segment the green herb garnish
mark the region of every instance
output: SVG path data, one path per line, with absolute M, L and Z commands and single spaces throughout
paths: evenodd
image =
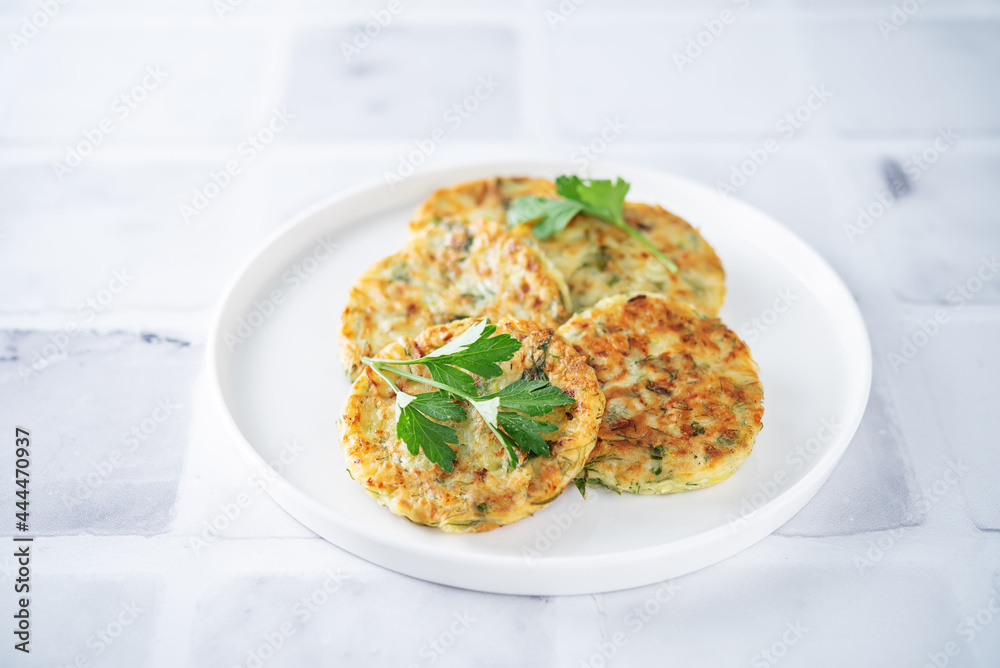
M 422 451 L 426 457 L 448 472 L 452 471 L 457 454 L 451 445 L 459 445 L 458 433 L 453 428 L 440 422 L 464 422 L 468 415 L 462 402 L 467 402 L 479 413 L 489 428 L 506 449 L 512 467 L 517 465 L 518 457 L 515 447 L 529 454 L 550 455 L 549 445 L 539 434 L 557 430 L 557 425 L 521 415 L 544 416 L 557 407 L 575 404 L 576 400 L 545 380 L 517 380 L 494 394 L 480 395 L 472 373 L 484 378 L 499 377 L 503 372 L 498 363 L 509 361 L 521 347 L 521 343 L 508 334 L 493 335 L 497 328 L 483 319 L 443 346 L 423 357 L 412 360 L 392 360 L 363 357 L 362 362 L 370 367 L 391 386 L 396 395 L 397 437 L 403 441 L 413 456 Z M 402 391 L 386 376 L 385 371 L 436 388 L 434 391 L 412 395 Z M 416 364 L 424 365 L 432 376 L 428 379 L 397 368 Z
M 513 225 L 535 222 L 533 233 L 539 240 L 551 237 L 566 227 L 573 217 L 582 212 L 606 221 L 623 230 L 641 243 L 672 273 L 679 271 L 676 264 L 666 256 L 640 232 L 625 222 L 623 216 L 624 199 L 631 185 L 619 177 L 616 181 L 587 179 L 563 175 L 556 178 L 556 191 L 564 199 L 552 199 L 530 196 L 517 198 L 512 201 L 507 213 L 508 222 Z

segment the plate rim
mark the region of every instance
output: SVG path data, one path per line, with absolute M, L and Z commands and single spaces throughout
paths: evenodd
M 240 287 L 271 248 L 292 231 L 329 208 L 375 191 L 389 189 L 397 199 L 412 191 L 426 192 L 425 182 L 436 188 L 490 174 L 576 173 L 567 161 L 545 157 L 455 162 L 418 172 L 400 184 L 401 194 L 377 176 L 327 196 L 290 217 L 263 240 L 234 273 L 213 311 L 206 349 L 211 391 L 242 461 L 252 473 L 267 474 L 265 490 L 290 515 L 329 542 L 381 567 L 432 582 L 485 592 L 528 595 L 571 595 L 613 591 L 655 583 L 713 565 L 759 542 L 799 512 L 827 480 L 856 434 L 870 397 L 873 361 L 867 326 L 852 293 L 830 264 L 799 236 L 767 214 L 738 199 L 729 197 L 726 204 L 742 215 L 748 215 L 793 246 L 822 276 L 824 286 L 839 298 L 838 314 L 845 308 L 851 319 L 839 330 L 838 343 L 844 345 L 846 332 L 853 338 L 852 352 L 859 353 L 857 385 L 847 385 L 843 428 L 836 433 L 828 451 L 798 480 L 755 509 L 741 528 L 725 524 L 686 537 L 658 544 L 601 555 L 551 556 L 530 562 L 520 557 L 482 553 L 458 554 L 444 546 L 418 544 L 387 536 L 330 508 L 273 470 L 242 431 L 228 403 L 220 367 L 223 320 Z M 646 563 L 651 560 L 694 554 L 701 550 L 713 550 L 714 556 L 697 558 L 698 565 L 661 570 L 668 576 L 619 578 L 620 582 L 605 585 L 579 586 L 544 582 L 546 575 L 614 565 Z M 481 582 L 445 568 L 432 569 L 421 563 L 387 565 L 378 553 L 386 549 L 404 549 L 423 559 L 444 559 L 467 566 L 510 566 L 512 561 L 536 573 L 537 586 Z M 704 184 L 661 170 L 602 161 L 594 170 L 670 181 L 697 195 L 722 197 Z M 313 526 L 323 520 L 332 521 L 341 534 Z

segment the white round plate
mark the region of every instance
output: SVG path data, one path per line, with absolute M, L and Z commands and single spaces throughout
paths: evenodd
M 727 298 L 719 316 L 747 341 L 760 367 L 765 399 L 764 427 L 748 460 L 732 478 L 709 489 L 657 497 L 590 491 L 585 502 L 573 485 L 554 503 L 527 520 L 483 534 L 448 534 L 411 523 L 382 507 L 348 476 L 335 425 L 350 387 L 338 359 L 339 318 L 351 284 L 368 265 L 404 246 L 410 213 L 435 188 L 496 175 L 532 175 L 550 177 L 575 171 L 569 163 L 533 162 L 479 164 L 417 174 L 392 189 L 380 182 L 324 201 L 283 226 L 242 269 L 223 298 L 209 341 L 210 369 L 241 454 L 251 471 L 269 481 L 268 491 L 282 507 L 316 533 L 364 559 L 405 574 L 448 585 L 498 593 L 542 595 L 595 593 L 655 583 L 716 563 L 761 540 L 799 511 L 823 484 L 851 440 L 865 409 L 870 385 L 871 353 L 864 322 L 847 289 L 827 264 L 801 240 L 767 216 L 736 200 L 725 200 L 710 189 L 673 176 L 628 166 L 600 165 L 589 175 L 597 179 L 621 176 L 632 183 L 630 200 L 658 203 L 697 226 L 721 256 L 727 275 Z M 282 449 L 293 438 L 303 451 Z

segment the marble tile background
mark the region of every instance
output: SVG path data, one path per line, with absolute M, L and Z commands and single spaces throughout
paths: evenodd
M 1000 498 L 991 481 L 999 472 L 1000 279 L 987 281 L 959 308 L 948 295 L 1000 251 L 1000 3 L 989 0 L 813 0 L 410 2 L 367 47 L 347 59 L 340 48 L 387 2 L 239 0 L 6 0 L 0 3 L 0 398 L 0 431 L 30 424 L 38 449 L 33 465 L 35 629 L 30 657 L 13 651 L 9 634 L 0 652 L 3 666 L 634 666 L 1000 666 Z M 875 355 L 874 389 L 862 427 L 828 483 L 807 507 L 772 536 L 726 562 L 664 584 L 592 597 L 506 597 L 458 590 L 410 579 L 362 561 L 313 535 L 249 484 L 205 393 L 204 346 L 210 312 L 237 265 L 286 218 L 323 196 L 396 168 L 399 155 L 441 123 L 444 111 L 470 93 L 481 76 L 500 85 L 425 164 L 542 153 L 567 158 L 616 118 L 628 127 L 600 158 L 659 168 L 715 185 L 766 138 L 780 136 L 780 149 L 737 195 L 779 219 L 814 246 L 843 275 L 868 321 Z M 201 215 L 185 223 L 178 209 L 278 108 L 295 117 Z M 941 307 L 951 320 L 911 362 L 894 369 L 887 356 Z M 114 127 L 72 173 L 57 175 L 52 165 L 103 121 Z M 786 139 L 776 125 L 817 87 L 830 97 Z M 723 13 L 731 20 L 692 62 L 679 68 L 674 57 Z M 251 502 L 203 548 L 191 542 L 242 493 Z M 888 191 L 891 203 L 862 236 L 850 238 L 847 229 Z M 16 563 L 0 556 L 3 609 L 12 606 Z M 98 312 L 86 304 L 112 285 L 120 289 Z M 636 616 L 659 593 L 669 600 L 644 617 Z M 941 132 L 954 136 L 945 152 L 930 150 Z M 3 485 L 0 506 L 13 507 L 12 486 Z M 0 469 L 13 469 L 12 451 L 2 448 Z M 949 485 L 950 466 L 963 472 Z

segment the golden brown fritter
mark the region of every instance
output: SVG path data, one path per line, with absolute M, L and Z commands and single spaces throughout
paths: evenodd
M 724 269 L 714 250 L 695 228 L 685 221 L 656 205 L 626 202 L 622 213 L 626 223 L 638 230 L 678 266 L 679 272 L 671 273 L 640 243 L 624 231 L 589 215 L 579 214 L 558 234 L 536 243 L 566 279 L 572 301 L 569 306 L 572 312 L 592 306 L 608 295 L 642 291 L 659 293 L 694 305 L 701 313 L 716 315 L 725 298 Z M 457 219 L 469 221 L 485 217 L 506 224 L 506 212 L 512 200 L 520 196 L 556 197 L 555 184 L 548 180 L 523 177 L 505 177 L 470 182 L 436 191 L 418 209 L 411 223 L 411 229 L 418 230 Z M 515 227 L 515 233 L 533 240 L 530 224 Z
M 521 378 L 536 378 L 545 373 L 551 383 L 577 399 L 575 405 L 558 407 L 542 419 L 557 425 L 559 430 L 544 435 L 550 446 L 550 455 L 526 457 L 522 452 L 517 468 L 511 468 L 506 451 L 476 411 L 467 406 L 468 421 L 446 423 L 458 430 L 460 442 L 451 474 L 419 453 L 411 456 L 405 444 L 396 437 L 395 397 L 389 385 L 367 365 L 361 371 L 343 408 L 340 424 L 342 446 L 351 476 L 393 512 L 416 522 L 451 532 L 483 532 L 526 518 L 552 502 L 581 471 L 596 440 L 604 403 L 593 368 L 568 343 L 548 329 L 530 321 L 505 318 L 498 323 L 497 334 L 509 333 L 523 344 L 512 360 L 501 364 L 504 374 L 499 378 L 476 379 L 482 394 L 492 393 Z M 468 319 L 430 328 L 414 338 L 404 338 L 386 347 L 378 356 L 390 359 L 416 359 L 438 348 L 471 326 L 478 319 Z M 399 389 L 414 394 L 434 389 L 421 383 L 395 377 Z M 406 370 L 429 377 L 424 366 L 413 365 Z
M 561 275 L 531 242 L 515 237 L 494 221 L 485 220 L 466 223 L 453 220 L 428 227 L 414 236 L 403 250 L 376 263 L 362 274 L 352 288 L 342 316 L 341 359 L 351 379 L 357 376 L 361 356 L 370 356 L 400 336 L 415 336 L 430 326 L 468 317 L 484 315 L 494 320 L 507 316 L 531 319 L 544 326 L 555 328 L 568 317 L 566 287 Z
M 718 319 L 702 316 L 688 305 L 656 294 L 641 294 L 609 296 L 591 309 L 576 315 L 557 330 L 594 366 L 607 402 L 597 444 L 583 473 L 589 483 L 636 493 L 669 493 L 709 486 L 728 478 L 746 459 L 762 426 L 763 394 L 757 367 L 746 345 Z
M 533 196 L 551 198 L 557 197 L 555 184 L 549 180 L 526 177 L 498 177 L 462 183 L 458 185 L 439 189 L 419 206 L 410 223 L 411 230 L 420 230 L 430 224 L 435 224 L 444 219 L 476 220 L 481 219 L 496 220 L 506 225 L 506 211 L 513 199 L 525 196 Z

